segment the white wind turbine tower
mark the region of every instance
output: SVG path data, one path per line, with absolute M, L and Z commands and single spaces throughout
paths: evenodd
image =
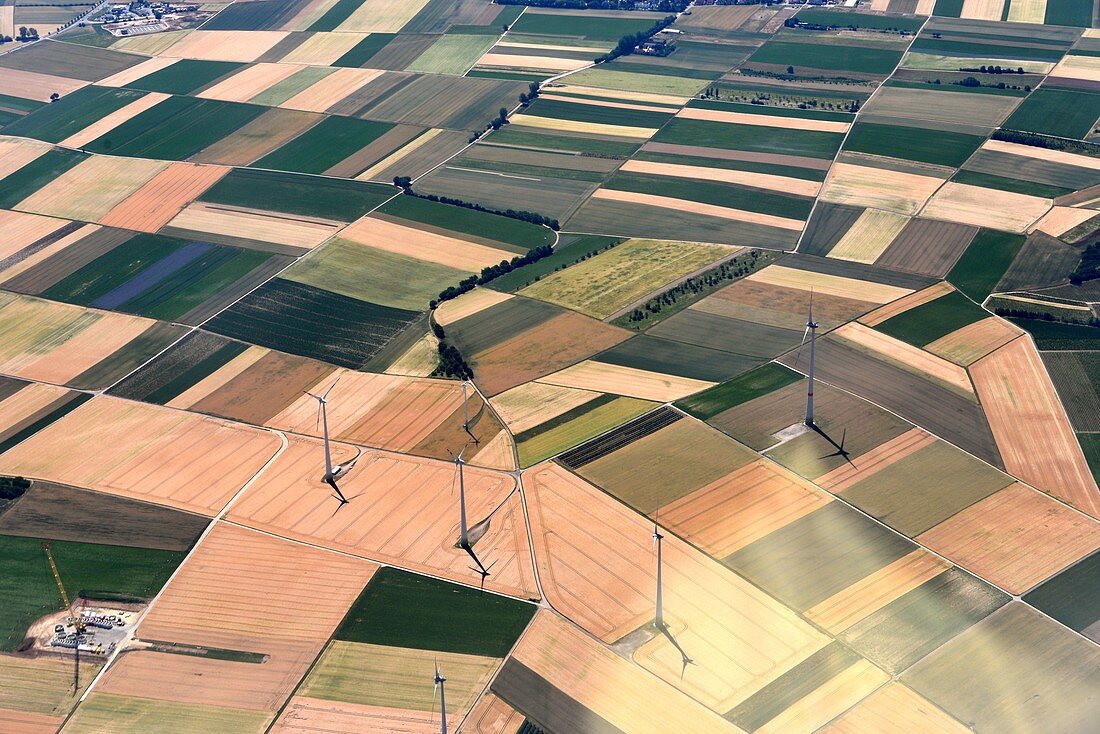
M 441 734 L 447 734 L 447 724 L 445 700 L 445 684 L 446 678 L 441 675 L 437 662 L 434 675 L 435 693 L 433 696 L 433 711 L 435 694 L 439 696 L 441 717 Z
M 354 462 L 344 465 L 333 465 L 331 455 L 330 441 L 327 423 L 327 397 L 336 384 L 336 381 L 322 395 L 316 395 L 307 391 L 306 394 L 318 401 L 318 421 L 323 427 L 323 434 L 325 461 L 325 473 L 322 479 L 333 488 L 342 506 L 348 502 L 335 481 L 339 477 L 343 476 L 351 467 Z
M 810 349 L 808 371 L 807 405 L 806 410 L 805 425 L 812 428 L 815 424 L 814 419 L 814 372 L 815 338 L 818 325 L 813 319 L 812 308 L 813 293 L 811 289 L 806 328 L 799 353 L 809 337 Z

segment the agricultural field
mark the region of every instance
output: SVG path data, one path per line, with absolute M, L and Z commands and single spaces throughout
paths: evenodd
M 1092 0 L 865 0 L 854 5 L 488 0 L 255 0 L 170 8 L 116 23 L 86 2 L 0 0 L 0 38 L 0 76 L 0 731 L 16 734 L 418 734 L 949 733 L 1094 731 L 1100 632 L 1100 55 L 1100 18 Z M 73 606 L 129 616 L 129 623 L 74 652 L 50 639 Z

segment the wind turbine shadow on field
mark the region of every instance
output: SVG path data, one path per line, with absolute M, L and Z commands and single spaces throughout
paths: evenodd
M 305 394 L 318 401 L 317 425 L 314 430 L 318 427 L 323 427 L 323 434 L 325 465 L 325 472 L 321 480 L 333 489 L 335 498 L 340 502 L 337 511 L 349 502 L 337 484 L 336 479 L 345 475 L 353 468 L 358 457 L 343 465 L 333 465 L 332 461 L 330 440 L 327 421 L 327 412 L 328 396 L 339 381 L 339 377 L 329 388 L 319 395 L 306 391 Z
M 663 568 L 662 543 L 664 536 L 660 533 L 658 525 L 655 521 L 653 531 L 653 539 L 657 557 L 656 590 L 656 613 L 654 621 L 654 626 L 656 630 L 666 637 L 679 653 L 682 661 L 681 674 L 682 680 L 688 666 L 694 662 L 676 639 L 664 619 L 663 610 Z
M 460 519 L 459 536 L 456 546 L 464 550 L 476 566 L 470 569 L 481 575 L 481 584 L 483 589 L 486 578 L 491 574 L 492 563 L 487 567 L 482 562 L 473 549 L 473 545 L 484 533 L 488 528 L 488 519 L 476 525 L 472 534 L 468 525 L 465 496 L 463 467 L 465 463 L 462 457 L 466 447 L 465 445 L 455 458 L 456 469 L 459 487 L 459 501 Z
M 440 703 L 441 722 L 440 727 L 441 734 L 447 734 L 447 720 L 445 700 L 445 686 L 446 678 L 441 674 L 437 660 L 435 667 L 432 712 L 434 715 L 436 698 L 438 698 Z
M 850 451 L 845 449 L 846 433 L 846 428 L 843 429 L 841 439 L 839 444 L 826 432 L 819 426 L 815 424 L 809 427 L 821 436 L 833 446 L 837 450 L 818 458 L 824 459 L 839 456 L 849 463 L 853 463 L 850 457 Z

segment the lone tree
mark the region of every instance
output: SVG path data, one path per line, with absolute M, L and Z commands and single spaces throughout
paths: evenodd
M 51 94 L 49 98 L 51 103 L 57 101 L 60 97 L 61 96 L 57 93 L 55 92 Z
M 794 75 L 795 71 L 793 65 L 788 65 L 787 69 L 786 71 L 788 75 Z

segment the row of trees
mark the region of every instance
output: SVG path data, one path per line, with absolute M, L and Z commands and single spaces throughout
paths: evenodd
M 557 220 L 538 213 L 525 210 L 508 209 L 504 210 L 492 209 L 476 203 L 450 197 L 419 193 L 413 190 L 411 178 L 407 176 L 395 176 L 393 180 L 394 185 L 403 189 L 406 194 L 434 202 L 446 204 L 525 221 L 534 224 L 548 227 L 556 231 L 560 229 L 560 224 Z
M 553 253 L 553 247 L 549 245 L 542 245 L 509 260 L 502 260 L 499 264 L 483 268 L 480 274 L 467 277 L 455 285 L 442 290 L 437 299 L 430 301 L 429 308 L 434 309 L 442 302 L 456 298 L 478 286 L 483 285 L 514 270 L 542 259 Z
M 622 36 L 619 40 L 615 48 L 595 59 L 595 63 L 599 64 L 607 62 L 619 57 L 632 54 L 638 46 L 654 35 L 673 23 L 676 19 L 676 15 L 668 15 L 646 30 Z

